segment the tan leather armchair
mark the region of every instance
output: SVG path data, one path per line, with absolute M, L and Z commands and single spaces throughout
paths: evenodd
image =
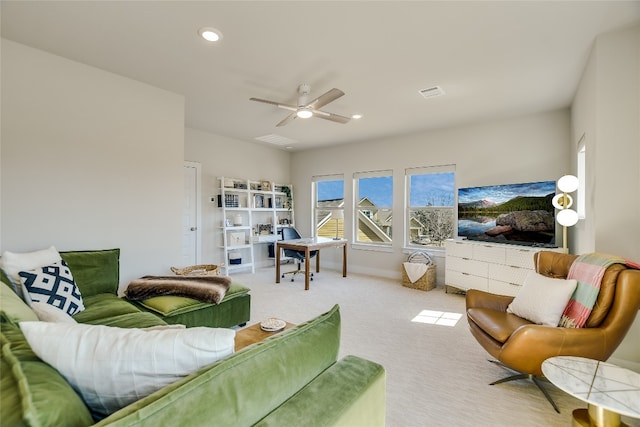
M 622 341 L 634 320 L 640 306 L 640 270 L 628 269 L 620 264 L 614 264 L 607 269 L 603 278 L 598 299 L 585 327 L 577 329 L 537 325 L 505 311 L 513 297 L 497 295 L 477 290 L 468 290 L 466 297 L 466 312 L 471 333 L 487 352 L 497 360 L 491 360 L 519 373 L 497 381 L 490 385 L 518 379 L 529 378 L 539 387 L 558 413 L 558 408 L 536 377 L 542 376 L 541 363 L 548 358 L 563 355 L 584 357 L 603 361 L 607 360 Z M 576 256 L 547 251 L 535 253 L 534 260 L 537 272 L 549 277 L 566 278 L 569 269 Z

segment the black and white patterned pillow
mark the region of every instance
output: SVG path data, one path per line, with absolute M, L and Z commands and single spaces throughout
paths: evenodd
M 85 309 L 79 289 L 74 280 L 71 272 L 65 261 L 61 260 L 60 262 L 28 271 L 22 271 L 18 274 L 21 280 L 24 294 L 30 302 L 43 302 L 49 304 L 62 310 L 71 316 L 84 310 Z

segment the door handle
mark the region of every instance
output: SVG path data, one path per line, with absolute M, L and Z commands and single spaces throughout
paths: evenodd
M 191 226 L 190 231 L 196 231 L 196 227 L 192 227 Z

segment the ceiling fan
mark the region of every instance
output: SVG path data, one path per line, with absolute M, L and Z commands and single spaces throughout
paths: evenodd
M 309 84 L 301 84 L 298 88 L 298 106 L 273 101 L 256 98 L 250 98 L 251 101 L 255 101 L 270 104 L 286 110 L 292 111 L 292 113 L 279 122 L 276 126 L 283 126 L 287 124 L 298 117 L 305 118 L 316 117 L 335 122 L 345 124 L 349 122 L 351 118 L 319 110 L 322 107 L 344 95 L 344 91 L 334 88 L 321 95 L 310 102 L 307 101 L 311 88 Z

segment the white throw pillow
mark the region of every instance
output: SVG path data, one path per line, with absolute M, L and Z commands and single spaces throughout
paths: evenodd
M 94 414 L 101 418 L 150 394 L 234 352 L 235 331 L 230 329 L 198 327 L 183 329 L 146 330 L 120 328 L 97 325 L 38 322 L 20 322 L 20 327 L 33 351 L 44 361 L 58 370 L 80 395 Z
M 1 261 L 2 267 L 14 287 L 15 292 L 22 297 L 21 281 L 18 275 L 19 271 L 31 270 L 61 261 L 62 258 L 54 246 L 45 249 L 31 252 L 21 253 L 16 253 L 5 250 L 2 254 Z
M 531 270 L 526 277 L 524 283 L 514 299 L 508 306 L 507 311 L 537 324 L 552 326 L 558 326 L 559 321 L 562 314 L 577 285 L 577 280 L 573 279 L 569 280 L 546 277 Z
M 54 306 L 44 302 L 33 302 L 30 306 L 37 316 L 40 321 L 48 322 L 69 323 L 76 324 L 77 322 L 70 316 L 62 310 Z

